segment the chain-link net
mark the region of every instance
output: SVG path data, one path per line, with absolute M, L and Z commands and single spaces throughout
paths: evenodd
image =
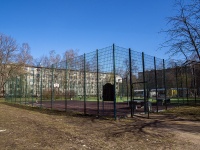
M 112 116 L 116 117 L 125 115 L 145 112 L 145 113 L 153 111 L 155 112 L 175 106 L 185 104 L 195 104 L 199 103 L 199 97 L 200 91 L 199 87 L 200 83 L 198 73 L 199 75 L 199 63 L 192 62 L 183 64 L 184 63 L 179 64 L 169 60 L 165 61 L 161 59 L 128 49 L 113 45 L 108 47 L 94 51 L 93 52 L 76 57 L 69 58 L 65 61 L 59 62 L 48 67 L 36 66 L 38 67 L 30 66 L 25 67 L 25 73 L 8 80 L 5 85 L 5 96 L 7 101 L 38 107 L 42 107 L 52 109 L 56 109 L 64 111 L 74 111 L 86 114 L 91 114 L 99 116 Z

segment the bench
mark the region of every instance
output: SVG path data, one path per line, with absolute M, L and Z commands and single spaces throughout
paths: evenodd
M 129 100 L 129 105 L 130 109 L 132 105 L 133 106 L 135 106 L 135 109 L 144 107 L 145 103 L 144 100 L 137 99 L 136 101 L 135 98 L 132 102 L 130 101 Z M 150 112 L 152 109 L 152 103 L 148 101 L 146 102 L 147 106 L 147 107 L 149 110 Z M 133 101 L 133 105 L 132 104 Z

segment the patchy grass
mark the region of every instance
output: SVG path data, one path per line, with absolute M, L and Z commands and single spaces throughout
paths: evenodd
M 169 110 L 160 114 L 151 114 L 149 119 L 143 116 L 134 116 L 133 118 L 121 119 L 116 121 L 110 118 L 97 118 L 94 116 L 84 116 L 80 114 L 62 112 L 60 111 L 43 109 L 8 103 L 7 103 L 0 99 L 0 141 L 1 149 L 57 149 L 61 150 L 70 149 L 103 149 L 107 150 L 114 149 L 178 149 L 198 149 L 200 146 L 198 137 L 200 137 L 200 131 L 198 118 L 195 121 L 195 117 L 200 117 L 199 116 L 199 107 L 181 107 Z M 188 118 L 183 120 L 185 116 Z M 196 138 L 198 142 L 194 142 Z M 188 140 L 184 140 L 185 137 Z
M 170 109 L 161 113 L 161 114 L 170 115 L 175 115 L 181 117 L 187 118 L 191 120 L 196 120 L 200 121 L 200 106 L 180 106 L 182 107 L 178 107 L 171 109 Z

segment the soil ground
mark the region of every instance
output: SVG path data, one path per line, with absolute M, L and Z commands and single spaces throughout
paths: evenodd
M 80 114 L 68 113 L 57 111 L 47 110 L 25 106 L 15 105 L 17 104 L 11 104 L 0 101 L 0 149 L 48 149 L 58 150 L 79 149 L 92 149 L 99 150 L 97 149 L 109 150 L 113 149 L 117 150 L 126 149 L 165 149 L 189 149 L 196 150 L 200 149 L 200 106 L 193 107 L 189 106 L 185 107 L 174 108 L 166 112 L 150 114 L 150 119 L 147 119 L 147 116 L 143 115 L 134 116 L 133 118 L 119 118 L 117 121 L 110 118 L 97 118 L 94 116 L 84 116 Z

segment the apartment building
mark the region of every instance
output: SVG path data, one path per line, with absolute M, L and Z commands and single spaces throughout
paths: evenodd
M 76 96 L 81 96 L 85 94 L 89 96 L 93 96 L 98 94 L 96 93 L 102 94 L 103 84 L 104 86 L 107 82 L 113 84 L 114 82 L 114 77 L 113 73 L 101 73 L 93 72 L 78 70 L 55 69 L 41 67 L 28 66 L 25 68 L 26 72 L 27 73 L 21 76 L 18 76 L 8 81 L 6 85 L 6 93 L 9 94 L 13 93 L 12 94 L 27 96 L 38 96 L 42 94 L 46 91 L 50 91 L 59 92 L 59 94 L 63 94 L 64 95 L 66 91 L 69 92 L 73 92 Z M 122 83 L 122 79 L 119 75 L 115 75 L 116 91 L 117 94 L 119 91 L 119 84 Z M 98 92 L 97 89 L 97 84 L 98 86 Z

